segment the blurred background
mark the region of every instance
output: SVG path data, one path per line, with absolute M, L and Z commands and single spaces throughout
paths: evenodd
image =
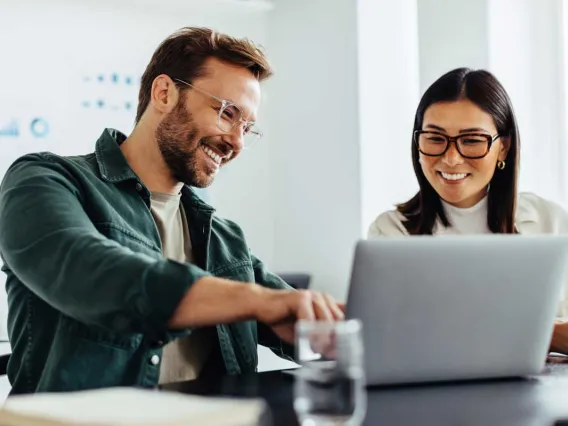
M 568 158 L 566 119 L 567 51 L 565 1 L 559 0 L 63 0 L 0 0 L 0 177 L 16 157 L 28 152 L 49 150 L 63 155 L 89 153 L 104 127 L 114 127 L 128 134 L 133 129 L 139 79 L 156 46 L 168 35 L 183 26 L 208 26 L 235 36 L 246 36 L 264 46 L 277 74 L 264 84 L 263 107 L 258 118 L 266 137 L 220 173 L 217 180 L 202 196 L 224 215 L 242 225 L 254 252 L 276 272 L 303 272 L 312 275 L 311 287 L 345 299 L 354 243 L 365 235 L 370 222 L 381 212 L 409 198 L 417 189 L 410 158 L 411 131 L 416 106 L 423 91 L 443 73 L 460 66 L 489 69 L 500 79 L 511 96 L 519 121 L 522 141 L 520 190 L 533 191 L 568 208 L 568 178 L 565 163 Z

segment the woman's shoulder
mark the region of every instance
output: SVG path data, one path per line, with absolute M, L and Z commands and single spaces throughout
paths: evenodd
M 398 210 L 390 210 L 382 213 L 371 223 L 368 232 L 368 238 L 384 236 L 396 236 L 407 235 L 407 231 L 403 224 L 404 217 Z
M 555 202 L 530 192 L 521 192 L 518 197 L 516 217 L 518 226 L 527 226 L 532 223 L 542 232 L 568 232 L 568 214 L 565 209 Z

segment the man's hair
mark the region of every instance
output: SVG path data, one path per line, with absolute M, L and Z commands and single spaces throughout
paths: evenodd
M 137 124 L 150 102 L 150 93 L 153 82 L 158 75 L 166 74 L 173 79 L 178 78 L 190 83 L 197 78 L 205 75 L 204 62 L 210 58 L 215 58 L 221 61 L 248 69 L 259 81 L 263 81 L 272 75 L 273 71 L 262 49 L 251 41 L 247 39 L 232 37 L 208 28 L 196 27 L 184 27 L 174 33 L 162 42 L 153 55 L 142 77 L 141 81 L 136 119 Z

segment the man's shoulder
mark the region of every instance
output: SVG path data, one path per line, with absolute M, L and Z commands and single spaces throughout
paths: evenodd
M 234 221 L 224 217 L 221 217 L 216 214 L 213 215 L 212 226 L 214 230 L 220 231 L 240 240 L 246 240 L 244 232 L 242 228 Z
M 12 163 L 9 169 L 31 167 L 36 168 L 47 168 L 71 171 L 75 169 L 85 172 L 97 173 L 98 171 L 95 153 L 94 152 L 81 155 L 68 156 L 64 156 L 48 151 L 40 151 L 42 152 L 29 153 L 19 157 Z

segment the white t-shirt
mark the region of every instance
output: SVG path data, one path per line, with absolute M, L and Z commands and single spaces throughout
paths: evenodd
M 214 336 L 206 329 L 195 329 L 190 336 L 177 339 L 165 345 L 162 352 L 162 357 L 160 368 L 159 384 L 191 380 L 197 378 L 211 352 Z M 159 193 L 151 193 L 151 212 L 159 232 L 162 244 L 162 250 L 164 257 L 180 262 L 193 262 L 193 255 L 190 236 L 185 213 L 181 201 L 181 194 L 174 195 Z
M 556 204 L 531 193 L 520 193 L 517 200 L 516 221 L 515 225 L 520 234 L 527 235 L 550 234 L 557 235 L 568 234 L 568 214 L 563 208 Z M 487 223 L 487 196 L 477 204 L 470 208 L 461 209 L 442 202 L 451 226 L 446 228 L 437 220 L 433 229 L 433 235 L 470 234 L 490 233 Z M 368 238 L 406 236 L 408 233 L 403 224 L 404 216 L 396 210 L 392 210 L 383 213 L 377 217 L 369 227 Z M 559 306 L 557 315 L 564 318 L 568 317 L 568 283 L 567 281 Z

